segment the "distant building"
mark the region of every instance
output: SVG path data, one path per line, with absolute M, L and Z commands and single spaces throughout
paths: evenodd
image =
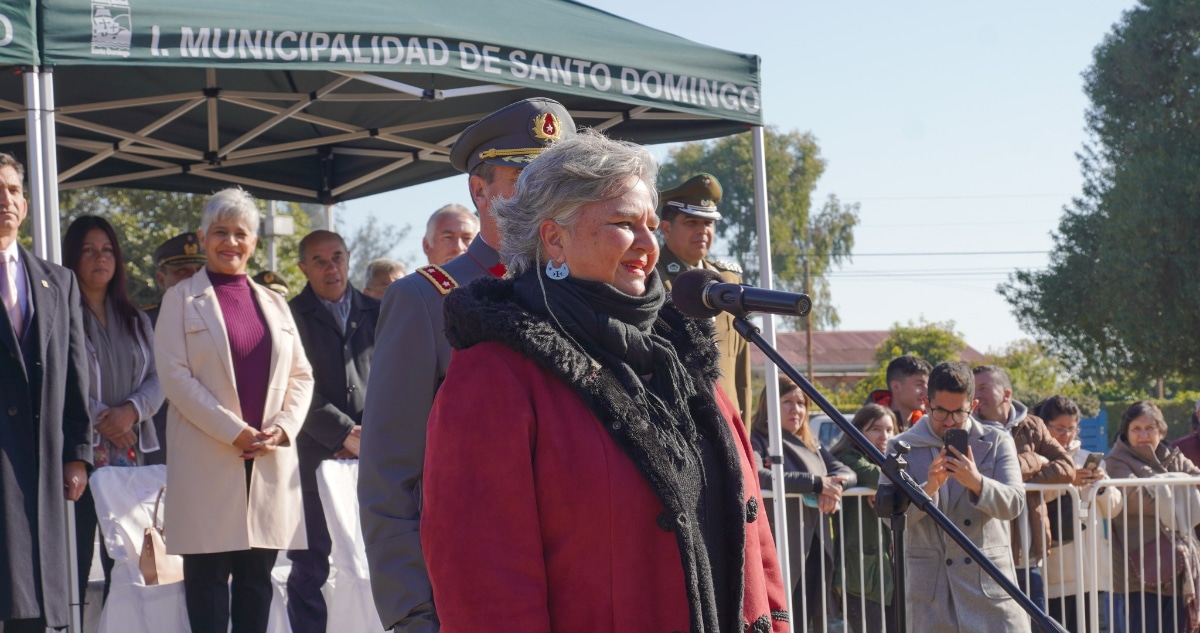
M 824 389 L 832 389 L 843 385 L 847 388 L 851 388 L 870 373 L 876 364 L 875 355 L 876 349 L 891 333 L 887 330 L 873 331 L 813 331 L 813 356 L 815 385 Z M 806 336 L 804 332 L 783 332 L 776 334 L 776 345 L 781 354 L 803 374 L 806 370 Z M 752 346 L 752 371 L 758 385 L 762 380 L 765 358 L 757 348 Z M 969 346 L 961 355 L 961 360 L 971 363 L 984 360 L 983 354 Z

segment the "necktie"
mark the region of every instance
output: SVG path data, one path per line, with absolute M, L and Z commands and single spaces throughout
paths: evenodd
M 22 335 L 23 325 L 23 315 L 19 303 L 15 278 L 17 270 L 14 262 L 10 262 L 7 256 L 0 256 L 0 275 L 4 279 L 0 279 L 0 296 L 16 337 L 20 339 Z

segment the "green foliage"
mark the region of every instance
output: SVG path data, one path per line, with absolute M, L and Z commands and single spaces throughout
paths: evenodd
M 1087 95 L 1092 103 L 1086 118 L 1092 141 L 1078 154 L 1084 179 L 1083 193 L 1068 206 L 1053 237 L 1055 244 L 1047 270 L 1018 272 L 999 288 L 1024 328 L 1073 373 L 1119 390 L 1142 390 L 1159 376 L 1195 382 L 1200 372 L 1200 275 L 1200 252 L 1194 240 L 1200 230 L 1200 106 L 1200 3 L 1169 0 L 1145 0 L 1129 11 L 1095 50 L 1093 66 L 1085 73 Z
M 1047 354 L 1045 348 L 1034 341 L 1025 339 L 1013 343 L 999 353 L 990 353 L 984 363 L 1003 367 L 1008 373 L 1013 385 L 1013 398 L 1031 407 L 1052 395 L 1062 395 L 1072 398 L 1080 407 L 1084 417 L 1094 416 L 1100 409 L 1100 401 L 1094 390 L 1085 384 L 1071 379 L 1062 364 Z
M 929 362 L 934 365 L 947 361 L 959 360 L 961 353 L 967 349 L 967 345 L 961 334 L 955 330 L 955 321 L 929 322 L 922 317 L 919 322 L 910 321 L 905 325 L 894 323 L 889 336 L 876 349 L 876 359 L 885 366 L 891 359 L 904 354 L 912 354 Z
M 126 262 L 127 281 L 131 298 L 136 306 L 156 303 L 161 293 L 156 284 L 152 253 L 161 243 L 178 234 L 198 230 L 202 210 L 207 197 L 183 193 L 115 188 L 85 188 L 66 191 L 60 194 L 61 227 L 64 232 L 74 219 L 83 215 L 99 215 L 110 221 L 117 233 Z M 293 296 L 303 288 L 305 281 L 296 264 L 299 239 L 309 231 L 309 217 L 294 204 L 281 203 L 295 215 L 296 235 L 277 239 L 280 272 L 289 280 Z M 260 240 L 248 270 L 252 274 L 267 268 L 266 240 Z M 265 212 L 266 201 L 260 201 L 260 211 Z
M 910 353 L 935 365 L 945 361 L 958 360 L 967 345 L 961 334 L 955 330 L 956 325 L 953 321 L 937 322 L 927 322 L 923 317 L 917 322 L 910 321 L 906 324 L 894 323 L 887 338 L 877 346 L 875 356 L 877 363 L 868 377 L 859 382 L 847 398 L 861 405 L 873 390 L 888 388 L 885 378 L 887 365 L 895 357 Z
M 830 289 L 826 275 L 830 267 L 848 261 L 853 245 L 853 230 L 858 222 L 858 204 L 844 204 L 831 194 L 817 212 L 812 209 L 812 194 L 826 165 L 813 134 L 796 132 L 783 133 L 772 127 L 765 129 L 764 139 L 773 270 L 778 287 L 793 291 L 804 291 L 804 256 L 810 257 L 815 327 L 836 326 L 839 320 L 830 298 Z M 724 219 L 717 224 L 717 230 L 744 270 L 744 280 L 751 285 L 760 284 L 755 207 L 751 134 L 747 133 L 710 141 L 689 143 L 672 150 L 659 174 L 659 187 L 670 187 L 700 172 L 707 172 L 716 176 L 723 188 L 723 199 L 719 206 Z M 803 330 L 803 320 L 793 324 Z

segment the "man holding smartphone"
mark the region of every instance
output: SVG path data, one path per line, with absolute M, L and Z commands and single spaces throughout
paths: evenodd
M 1002 430 L 979 423 L 970 416 L 976 405 L 974 378 L 965 362 L 941 363 L 930 372 L 925 415 L 912 428 L 890 440 L 889 451 L 900 441 L 909 443 L 908 469 L 941 511 L 963 531 L 1003 573 L 1015 581 L 1007 522 L 1019 516 L 1026 505 L 1014 441 Z M 1018 633 L 1030 631 L 1030 620 L 1018 604 L 975 562 L 914 504 L 908 508 L 908 525 L 905 535 L 905 562 L 907 629 L 911 631 L 958 631 L 969 625 L 974 633 Z M 960 446 L 947 447 L 947 436 Z M 966 453 L 960 449 L 965 438 Z

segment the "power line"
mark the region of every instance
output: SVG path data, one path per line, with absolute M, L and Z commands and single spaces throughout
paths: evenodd
M 1063 194 L 1002 194 L 980 195 L 950 196 L 895 196 L 873 197 L 863 197 L 841 196 L 845 201 L 860 201 L 865 200 L 876 201 L 899 200 L 961 200 L 984 199 L 1006 199 L 1029 198 L 1056 198 L 1071 197 L 1077 194 L 1061 193 Z
M 934 252 L 930 253 L 918 252 L 874 253 L 851 253 L 850 257 L 916 257 L 939 256 L 975 256 L 998 255 L 1047 255 L 1050 251 L 975 251 L 973 252 Z

